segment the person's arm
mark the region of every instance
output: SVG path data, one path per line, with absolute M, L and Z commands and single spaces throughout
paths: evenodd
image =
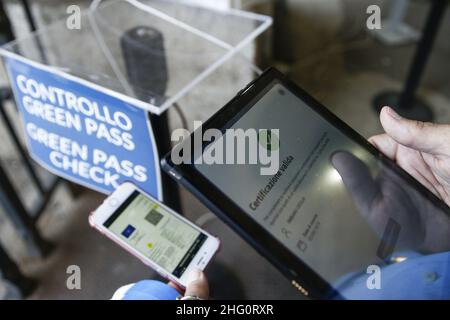
M 171 282 L 167 284 L 156 280 L 143 280 L 136 283 L 127 285 L 120 288 L 113 295 L 112 300 L 173 300 L 184 297 L 188 299 L 202 299 L 204 300 L 209 298 L 209 287 L 207 279 L 204 273 L 199 270 L 193 270 L 189 275 L 188 283 L 183 296 L 182 291 L 176 284 Z

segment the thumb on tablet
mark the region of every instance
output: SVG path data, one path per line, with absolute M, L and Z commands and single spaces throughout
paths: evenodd
M 331 161 L 333 166 L 339 173 L 346 187 L 351 194 L 358 208 L 363 211 L 362 213 L 367 215 L 369 214 L 371 204 L 379 192 L 379 187 L 372 177 L 368 167 L 359 159 L 347 151 L 337 151 L 331 157 Z

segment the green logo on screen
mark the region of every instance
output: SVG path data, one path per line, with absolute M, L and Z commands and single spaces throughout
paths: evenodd
M 280 141 L 278 135 L 274 133 L 271 129 L 265 129 L 259 131 L 258 138 L 259 144 L 264 148 L 269 151 L 274 151 L 278 150 L 280 145 Z

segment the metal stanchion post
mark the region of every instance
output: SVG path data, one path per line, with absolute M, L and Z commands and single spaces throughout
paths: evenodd
M 4 107 L 3 102 L 11 98 L 11 90 L 8 88 L 0 88 L 0 114 L 2 117 L 6 126 L 8 133 L 12 139 L 17 150 L 31 178 L 39 192 L 42 197 L 45 193 L 45 189 L 36 172 L 32 165 L 27 153 L 22 145 L 9 117 Z
M 424 102 L 416 96 L 416 92 L 419 86 L 427 62 L 433 46 L 434 41 L 447 5 L 447 0 L 431 0 L 431 7 L 422 36 L 418 44 L 403 91 L 400 93 L 390 91 L 382 93 L 375 97 L 374 102 L 374 108 L 378 113 L 383 106 L 387 105 L 392 107 L 401 115 L 411 119 L 426 121 L 431 121 L 433 118 L 433 113 L 430 107 Z
M 10 282 L 19 289 L 21 294 L 25 296 L 29 295 L 34 289 L 36 286 L 36 281 L 23 275 L 20 270 L 16 264 L 9 256 L 5 250 L 0 246 L 0 267 L 2 278 Z
M 29 215 L 7 175 L 0 164 L 0 204 L 21 233 L 31 240 L 33 245 L 35 245 L 40 254 L 44 256 L 50 252 L 52 248 L 52 244 L 43 239 L 37 229 L 33 219 Z

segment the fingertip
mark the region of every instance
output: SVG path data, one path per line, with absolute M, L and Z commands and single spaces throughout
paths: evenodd
M 386 107 L 383 107 L 380 113 L 380 121 L 384 128 L 384 125 L 394 121 L 394 122 L 400 120 L 400 116 L 390 107 L 388 106 L 384 106 Z
M 381 109 L 380 114 L 381 115 L 386 115 L 390 117 L 395 120 L 401 120 L 402 118 L 403 117 L 396 112 L 395 109 L 389 106 L 385 106 Z
M 402 117 L 395 112 L 391 107 L 385 106 L 382 110 L 380 114 L 380 121 L 383 128 L 386 133 L 395 139 L 398 136 L 404 135 L 405 125 L 404 127 L 405 122 L 404 122 Z
M 329 159 L 333 166 L 334 166 L 334 160 L 335 162 L 338 156 L 339 158 L 339 153 L 343 151 L 337 150 L 335 151 L 334 151 L 330 154 Z
M 374 146 L 378 148 L 380 143 L 381 142 L 385 141 L 389 137 L 386 133 L 382 133 L 384 134 L 375 135 L 368 138 L 368 142 Z
M 336 150 L 331 153 L 330 158 L 329 158 L 331 163 L 336 170 L 341 166 L 342 162 L 345 162 L 346 157 L 350 155 L 351 156 L 349 152 L 345 150 Z
M 391 108 L 390 107 L 386 105 L 387 106 L 383 106 L 381 109 L 380 114 L 387 113 L 388 113 Z
M 376 135 L 369 138 L 368 141 L 376 148 L 380 151 L 386 156 L 391 159 L 395 159 L 396 154 L 398 145 L 388 134 L 379 134 L 381 135 Z

